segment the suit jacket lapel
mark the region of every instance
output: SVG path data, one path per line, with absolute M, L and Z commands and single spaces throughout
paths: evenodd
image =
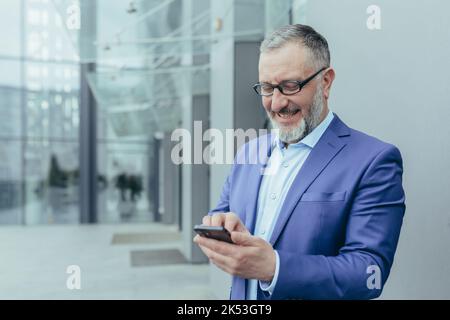
M 290 188 L 283 204 L 272 234 L 270 241 L 271 244 L 274 245 L 298 202 L 305 191 L 315 179 L 332 160 L 335 156 L 346 144 L 338 137 L 350 134 L 348 129 L 335 114 L 335 117 L 316 145 L 311 151 L 307 159 L 294 180 Z

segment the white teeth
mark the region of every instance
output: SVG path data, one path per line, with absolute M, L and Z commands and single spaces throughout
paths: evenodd
M 291 117 L 297 113 L 297 111 L 293 111 L 295 112 L 282 113 L 278 113 L 278 114 L 281 118 L 285 118 L 286 119 Z

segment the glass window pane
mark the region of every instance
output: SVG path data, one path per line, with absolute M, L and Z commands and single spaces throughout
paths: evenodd
M 0 165 L 0 223 L 46 224 L 51 223 L 79 223 L 78 191 L 79 169 L 78 159 L 79 139 L 79 64 L 74 46 L 71 45 L 52 1 L 19 1 L 5 0 L 0 3 L 0 31 L 3 45 L 0 49 L 0 118 L 0 154 L 2 161 Z
M 21 1 L 13 0 L 2 0 L 0 3 L 0 37 L 2 45 L 0 47 L 0 56 L 7 57 L 21 57 L 21 43 L 19 39 L 21 39 L 21 19 L 22 15 L 21 6 L 22 8 Z M 2 68 L 1 70 L 6 70 Z

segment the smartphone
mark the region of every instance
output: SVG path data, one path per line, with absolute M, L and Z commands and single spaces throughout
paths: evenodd
M 231 236 L 228 230 L 227 230 L 222 226 L 213 226 L 197 225 L 194 227 L 194 231 L 198 233 L 199 235 L 207 238 L 211 238 L 216 240 L 223 241 L 230 243 L 233 243 Z

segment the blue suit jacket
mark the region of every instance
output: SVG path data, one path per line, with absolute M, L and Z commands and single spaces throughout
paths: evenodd
M 278 280 L 271 296 L 258 288 L 258 299 L 370 299 L 381 295 L 381 289 L 369 289 L 366 282 L 372 274 L 371 266 L 378 266 L 381 273 L 382 286 L 387 280 L 393 261 L 405 209 L 405 198 L 402 186 L 402 160 L 399 150 L 394 146 L 347 127 L 336 115 L 302 167 L 289 190 L 269 242 L 280 256 L 280 268 Z M 263 171 L 271 152 L 272 145 L 270 136 L 263 136 L 244 145 L 237 154 L 235 162 L 225 183 L 218 205 L 210 214 L 221 212 L 236 212 L 246 226 L 253 233 L 257 209 L 257 199 Z M 233 277 L 230 299 L 245 299 L 247 280 L 237 277 Z M 252 159 L 256 154 L 260 155 L 260 164 L 246 164 L 238 159 Z

